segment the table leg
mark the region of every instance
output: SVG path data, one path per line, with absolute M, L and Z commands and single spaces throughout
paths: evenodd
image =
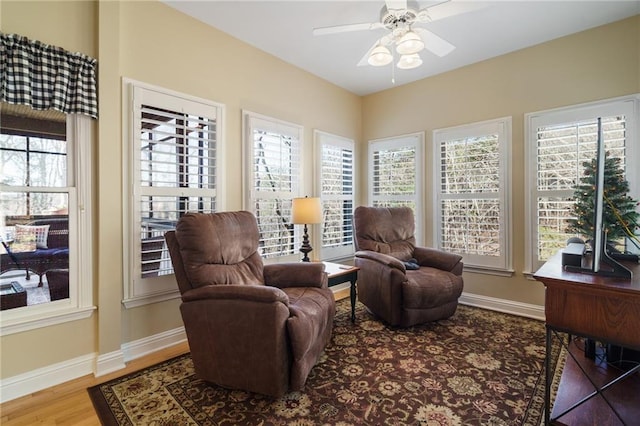
M 550 424 L 551 407 L 550 398 L 552 376 L 551 371 L 551 361 L 552 339 L 552 332 L 548 326 L 546 326 L 546 345 L 545 368 L 545 388 L 544 411 L 544 424 L 545 426 Z
M 356 280 L 357 279 L 353 278 L 350 281 L 350 290 L 351 312 L 351 322 L 355 324 L 355 313 L 356 291 Z

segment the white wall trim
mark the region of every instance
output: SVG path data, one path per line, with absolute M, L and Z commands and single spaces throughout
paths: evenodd
M 485 296 L 468 293 L 463 292 L 459 300 L 460 303 L 465 305 L 477 307 L 500 312 L 521 316 L 543 321 L 545 320 L 545 307 L 542 305 L 536 305 L 512 301 L 505 299 L 501 299 Z
M 122 350 L 125 362 L 127 362 L 172 346 L 185 342 L 187 338 L 184 327 L 180 327 L 175 329 L 167 331 L 129 343 L 124 343 L 122 346 Z
M 0 387 L 0 404 L 41 390 L 56 385 L 93 373 L 94 360 L 96 353 L 85 355 L 65 361 L 60 363 L 54 364 L 2 380 Z
M 183 326 L 175 329 L 166 331 L 146 338 L 123 344 L 120 350 L 100 355 L 92 353 L 57 363 L 1 380 L 0 385 L 0 403 L 2 403 L 91 374 L 98 377 L 126 368 L 126 362 L 186 341 L 186 334 Z
M 20 317 L 6 319 L 0 314 L 0 336 L 8 335 L 68 322 L 89 318 L 97 308 L 95 306 L 79 308 L 72 307 L 63 310 L 58 307 L 71 304 L 66 298 L 64 301 L 56 301 L 45 304 L 37 305 L 32 305 L 26 308 L 16 308 L 22 312 Z M 42 306 L 42 310 L 38 309 Z
M 122 350 L 118 350 L 105 354 L 99 354 L 95 360 L 94 376 L 99 377 L 113 372 L 122 369 L 126 367 L 124 356 Z
M 153 294 L 145 295 L 126 299 L 122 302 L 127 309 L 146 305 L 163 301 L 176 299 L 181 297 L 179 290 L 177 288 L 168 292 Z

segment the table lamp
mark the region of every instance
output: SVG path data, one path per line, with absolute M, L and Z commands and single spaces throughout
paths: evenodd
M 300 250 L 304 255 L 302 262 L 309 262 L 308 253 L 313 250 L 309 242 L 308 230 L 307 225 L 312 224 L 320 224 L 322 221 L 322 210 L 320 197 L 305 197 L 303 198 L 294 198 L 292 201 L 292 220 L 293 224 L 304 224 L 304 229 L 303 242 Z

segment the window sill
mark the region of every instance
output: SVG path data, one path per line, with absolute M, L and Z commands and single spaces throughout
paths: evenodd
M 490 275 L 506 277 L 511 277 L 514 275 L 515 271 L 511 269 L 508 270 L 484 267 L 469 265 L 464 265 L 464 272 L 468 272 L 473 273 Z
M 355 253 L 353 252 L 348 255 L 332 257 L 324 258 L 323 257 L 322 261 L 326 261 L 334 263 L 340 263 L 353 264 L 354 257 Z
M 126 299 L 122 302 L 127 309 L 133 308 L 150 304 L 180 298 L 180 294 L 178 290 L 176 290 L 164 293 L 160 293 L 141 296 Z
M 27 315 L 16 315 L 6 319 L 6 313 L 0 316 L 2 324 L 0 328 L 0 336 L 8 335 L 36 329 L 63 323 L 73 321 L 89 318 L 96 309 L 95 305 L 90 307 L 56 309 L 46 313 L 39 313 L 35 314 L 31 313 Z

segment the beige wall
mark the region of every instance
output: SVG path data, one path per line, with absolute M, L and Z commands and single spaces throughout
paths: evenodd
M 0 31 L 7 33 L 14 33 L 49 44 L 64 47 L 67 51 L 80 52 L 95 58 L 97 54 L 96 11 L 96 3 L 92 1 L 31 1 L 1 0 L 0 5 Z
M 70 51 L 83 53 L 93 57 L 97 56 L 96 21 L 96 4 L 92 2 L 52 2 L 4 1 L 0 1 L 0 30 L 5 33 L 15 33 L 50 44 L 63 47 Z M 70 322 L 27 332 L 0 337 L 0 347 L 1 353 L 0 362 L 1 378 L 9 377 L 51 364 L 63 362 L 83 355 L 90 354 L 96 351 L 97 336 L 95 332 L 96 317 Z
M 465 292 L 538 305 L 544 305 L 542 284 L 526 279 L 523 274 L 525 265 L 524 218 L 524 176 L 525 160 L 524 137 L 524 113 L 537 111 L 640 92 L 640 37 L 640 15 L 636 17 L 559 39 L 416 82 L 365 97 L 363 101 L 363 141 L 412 132 L 425 131 L 426 141 L 425 229 L 427 242 L 432 243 L 434 238 L 431 226 L 434 193 L 429 182 L 433 182 L 432 153 L 432 130 L 509 116 L 513 119 L 511 158 L 512 170 L 513 264 L 516 274 L 511 278 L 465 273 Z M 359 158 L 364 173 L 365 158 Z
M 95 155 L 95 272 L 94 295 L 99 311 L 90 319 L 2 337 L 2 379 L 94 352 L 102 356 L 120 351 L 121 345 L 182 326 L 178 299 L 131 309 L 123 308 L 122 247 L 122 136 L 121 79 L 125 77 L 224 104 L 226 108 L 226 155 L 224 184 L 226 188 L 225 208 L 229 210 L 241 209 L 241 110 L 246 109 L 304 126 L 304 174 L 310 178 L 304 183 L 306 193 L 312 193 L 312 156 L 313 128 L 359 140 L 361 128 L 361 98 L 236 40 L 158 2 L 117 2 L 113 1 L 87 2 L 17 2 L 3 0 L 0 6 L 2 31 L 16 33 L 96 57 L 99 64 L 99 96 L 100 106 Z
M 632 93 L 640 92 L 639 17 L 511 54 L 378 94 L 360 98 L 187 17 L 158 2 L 55 2 L 1 1 L 0 6 L 1 31 L 12 32 L 96 57 L 99 62 L 99 90 L 100 110 L 95 151 L 95 259 L 94 294 L 98 312 L 90 319 L 2 337 L 2 379 L 94 352 L 104 355 L 119 351 L 121 345 L 181 326 L 177 300 L 131 309 L 122 307 L 122 143 L 121 78 L 125 77 L 226 104 L 226 210 L 241 209 L 241 112 L 242 108 L 305 126 L 305 175 L 312 176 L 311 142 L 314 128 L 355 139 L 360 143 L 360 193 L 365 194 L 366 140 L 425 130 L 429 154 L 432 129 L 506 116 L 513 116 L 513 160 L 514 229 L 523 229 L 523 116 L 524 112 Z M 542 305 L 541 286 L 522 277 L 524 245 L 521 231 L 514 234 L 514 278 L 508 279 L 466 273 L 466 290 L 474 293 Z M 312 192 L 312 181 L 305 182 L 305 191 Z M 430 209 L 431 190 L 424 193 Z M 431 164 L 427 160 L 427 177 L 431 176 Z

